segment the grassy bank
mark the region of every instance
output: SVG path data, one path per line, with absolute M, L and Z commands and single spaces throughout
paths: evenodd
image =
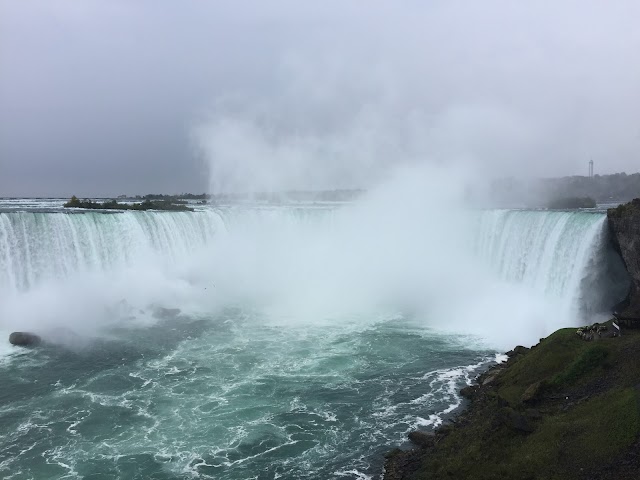
M 640 331 L 629 330 L 621 337 L 596 337 L 591 341 L 585 341 L 576 334 L 576 329 L 562 329 L 552 334 L 530 350 L 522 348 L 517 349 L 506 364 L 497 366 L 481 376 L 478 385 L 462 390 L 469 401 L 468 407 L 458 418 L 456 422 L 420 439 L 421 447 L 409 452 L 394 451 L 390 454 L 386 466 L 385 480 L 410 479 L 633 479 L 640 478 Z

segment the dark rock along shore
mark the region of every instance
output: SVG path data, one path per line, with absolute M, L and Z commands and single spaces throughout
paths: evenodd
M 415 448 L 404 451 L 396 449 L 386 455 L 384 480 L 447 479 L 478 479 L 637 480 L 640 476 L 640 328 L 640 306 L 640 198 L 607 212 L 612 241 L 622 258 L 632 281 L 628 297 L 616 313 L 617 322 L 625 324 L 622 336 L 602 335 L 587 342 L 572 328 L 557 331 L 530 349 L 519 347 L 508 353 L 509 360 L 490 369 L 479 377 L 476 384 L 463 389 L 460 394 L 467 399 L 466 407 L 456 419 L 433 432 L 413 432 L 408 436 Z M 614 330 L 611 319 L 607 324 L 608 332 Z
M 616 314 L 621 320 L 640 320 L 640 197 L 627 204 L 608 210 L 607 215 L 613 243 L 620 254 L 631 279 L 631 288 L 624 307 Z

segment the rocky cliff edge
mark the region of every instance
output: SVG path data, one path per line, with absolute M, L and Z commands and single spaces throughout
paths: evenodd
M 640 320 L 640 198 L 636 198 L 630 202 L 608 210 L 607 214 L 609 227 L 614 245 L 619 252 L 632 281 L 629 294 L 624 303 L 617 308 L 616 315 L 621 320 Z

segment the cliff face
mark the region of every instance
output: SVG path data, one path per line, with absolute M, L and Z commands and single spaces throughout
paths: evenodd
M 618 310 L 617 315 L 620 319 L 640 320 L 640 197 L 630 202 L 613 209 L 609 209 L 607 213 L 609 226 L 614 244 L 621 255 L 632 282 L 627 304 Z

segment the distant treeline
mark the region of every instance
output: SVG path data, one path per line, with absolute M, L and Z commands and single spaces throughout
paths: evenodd
M 565 209 L 588 208 L 596 208 L 596 202 L 593 198 L 587 197 L 564 197 L 552 200 L 548 205 L 548 209 Z
M 535 179 L 527 179 L 505 178 L 494 180 L 490 185 L 488 191 L 481 195 L 492 205 L 505 206 L 545 207 L 553 200 L 561 198 L 581 198 L 590 197 L 598 203 L 624 203 L 640 196 L 640 172 L 628 175 L 624 172 L 608 175 L 595 175 L 591 178 L 584 176 L 574 176 L 557 178 Z M 480 192 L 473 192 L 477 199 Z
M 186 193 L 174 195 L 158 194 L 149 194 L 142 196 L 138 195 L 134 196 L 120 195 L 117 199 L 138 200 L 156 200 L 167 201 L 175 204 L 198 200 L 202 203 L 211 202 L 216 203 L 253 201 L 275 203 L 281 203 L 291 201 L 349 201 L 353 200 L 362 194 L 365 190 L 357 189 L 337 189 L 333 190 L 313 191 L 294 190 L 281 192 L 232 193 L 208 194 L 205 193 L 199 194 Z
M 204 193 L 200 194 L 185 193 L 177 195 L 153 194 L 149 194 L 142 196 L 137 195 L 131 198 L 149 200 L 162 200 L 166 201 L 189 200 L 205 200 L 211 197 L 209 194 Z M 126 198 L 126 196 L 121 196 L 118 198 Z

